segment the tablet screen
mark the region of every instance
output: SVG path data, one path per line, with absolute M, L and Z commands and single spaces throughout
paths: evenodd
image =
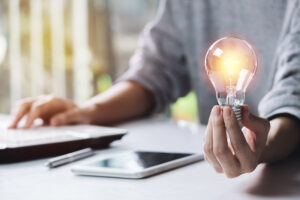
M 150 167 L 161 164 L 178 159 L 192 155 L 193 154 L 181 153 L 174 153 L 152 152 L 148 152 L 138 151 L 136 152 L 129 152 L 113 157 L 96 162 L 89 165 L 90 166 L 96 167 L 113 168 L 125 169 L 132 170 L 132 171 L 144 169 Z

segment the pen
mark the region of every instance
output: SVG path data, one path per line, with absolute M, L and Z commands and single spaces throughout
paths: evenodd
M 79 160 L 93 155 L 94 153 L 92 149 L 91 148 L 87 148 L 85 149 L 84 149 L 70 153 L 60 156 L 53 158 L 48 160 L 45 165 L 50 168 L 53 168 L 59 166 Z

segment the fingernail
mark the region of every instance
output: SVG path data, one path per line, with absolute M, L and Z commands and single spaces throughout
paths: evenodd
M 231 109 L 229 107 L 225 107 L 224 110 L 224 116 L 227 117 L 227 118 L 231 116 Z
M 23 129 L 29 129 L 30 126 L 29 125 L 25 125 L 24 124 Z
M 12 122 L 14 121 L 11 121 L 9 122 L 7 127 L 10 128 L 14 127 L 15 123 Z
M 12 129 L 16 126 L 12 125 L 7 126 L 7 129 Z
M 221 110 L 220 108 L 216 106 L 215 108 L 214 106 L 213 115 L 213 116 L 218 117 L 220 116 Z

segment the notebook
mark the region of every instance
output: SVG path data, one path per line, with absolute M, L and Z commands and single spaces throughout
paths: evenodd
M 46 126 L 42 127 L 35 127 L 26 130 L 20 129 L 7 129 L 9 117 L 6 115 L 0 115 L 0 162 L 12 162 L 45 157 L 55 156 L 66 153 L 89 147 L 94 148 L 107 148 L 112 141 L 120 139 L 127 133 L 127 130 L 100 126 L 88 125 L 79 125 L 55 127 Z

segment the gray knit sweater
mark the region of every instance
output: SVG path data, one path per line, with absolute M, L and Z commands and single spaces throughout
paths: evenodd
M 167 105 L 191 90 L 195 91 L 197 95 L 200 123 L 206 123 L 212 106 L 217 104 L 215 94 L 204 70 L 204 55 L 209 45 L 218 38 L 230 35 L 240 36 L 250 42 L 256 50 L 259 60 L 258 70 L 246 93 L 246 102 L 252 112 L 268 118 L 277 114 L 286 113 L 294 116 L 300 119 L 300 1 L 294 0 L 218 0 L 167 0 L 161 2 L 157 17 L 145 27 L 140 40 L 140 47 L 131 58 L 129 70 L 122 76 L 120 80 L 133 80 L 138 82 L 148 89 L 154 94 L 155 100 L 154 112 L 162 111 Z

